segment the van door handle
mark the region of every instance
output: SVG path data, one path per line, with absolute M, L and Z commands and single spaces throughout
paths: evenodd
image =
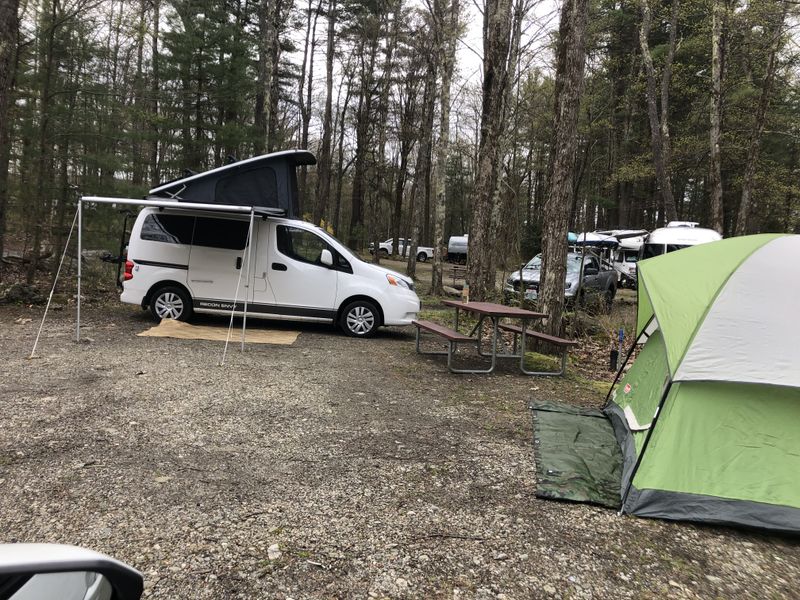
M 235 263 L 235 267 L 237 270 L 241 269 L 242 263 L 242 257 L 237 257 Z
M 280 271 L 287 271 L 287 267 L 286 265 L 281 263 L 273 262 L 271 266 L 273 270 Z

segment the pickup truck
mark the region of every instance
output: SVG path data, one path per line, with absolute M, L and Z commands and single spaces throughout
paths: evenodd
M 417 251 L 417 262 L 425 262 L 433 257 L 434 251 L 433 247 L 418 246 Z M 403 257 L 407 257 L 408 249 L 411 249 L 411 241 L 406 238 L 400 238 L 398 242 L 399 249 L 398 253 Z M 380 243 L 379 250 L 382 256 L 387 256 L 392 253 L 393 243 L 393 239 L 391 238 Z M 369 252 L 372 254 L 374 250 L 374 244 L 370 244 Z
M 591 291 L 602 295 L 606 304 L 610 307 L 616 294 L 617 286 L 617 273 L 612 266 L 604 262 L 596 255 L 588 253 L 584 257 L 579 253 L 570 252 L 567 256 L 567 271 L 565 281 L 565 297 L 568 303 L 574 302 L 578 290 L 581 271 L 581 263 L 583 258 L 583 275 L 582 294 Z M 526 290 L 525 295 L 526 300 L 534 300 L 538 299 L 541 264 L 541 255 L 537 255 L 522 268 L 522 276 Z M 519 295 L 520 283 L 520 272 L 518 269 L 509 276 L 504 286 L 504 293 L 507 300 Z

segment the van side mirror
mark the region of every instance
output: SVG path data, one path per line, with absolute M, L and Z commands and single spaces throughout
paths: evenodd
M 584 276 L 587 276 L 596 275 L 599 273 L 599 269 L 596 267 L 586 267 L 584 270 Z
M 329 267 L 333 266 L 333 258 L 331 252 L 327 249 L 323 249 L 320 256 L 320 263 L 326 266 Z
M 1 597 L 13 600 L 56 600 L 67 597 L 101 599 L 140 600 L 143 590 L 143 579 L 140 573 L 127 565 L 108 556 L 79 547 L 54 544 L 1 544 L 0 549 L 0 581 L 5 585 L 0 587 Z

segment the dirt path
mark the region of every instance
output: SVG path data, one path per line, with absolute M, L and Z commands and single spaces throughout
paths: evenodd
M 40 311 L 0 307 L 0 350 L 5 358 L 0 383 L 0 510 L 2 541 L 75 543 L 114 555 L 144 571 L 149 598 L 524 598 L 554 596 L 583 597 L 796 597 L 800 570 L 800 548 L 796 541 L 731 530 L 619 517 L 606 509 L 535 500 L 529 403 L 532 397 L 600 403 L 598 389 L 577 379 L 524 378 L 511 371 L 490 377 L 449 376 L 440 360 L 416 356 L 411 331 L 388 330 L 372 341 L 351 340 L 325 327 L 306 326 L 294 346 L 249 346 L 245 354 L 232 351 L 224 368 L 217 366 L 222 349 L 219 343 L 135 337 L 151 323 L 137 310 L 116 306 L 86 310 L 88 344 L 74 345 L 72 315 L 55 312 L 36 360 L 27 361 Z

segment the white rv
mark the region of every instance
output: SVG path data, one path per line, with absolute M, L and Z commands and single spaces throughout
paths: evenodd
M 640 259 L 646 259 L 691 246 L 721 240 L 722 236 L 714 230 L 697 227 L 698 223 L 694 222 L 676 221 L 668 223 L 666 227 L 657 229 L 650 233 L 640 251 Z
M 368 338 L 380 325 L 409 325 L 421 308 L 412 279 L 381 267 L 363 262 L 332 236 L 320 228 L 299 220 L 265 216 L 253 220 L 252 244 L 248 245 L 249 215 L 167 208 L 145 208 L 140 212 L 132 229 L 125 264 L 121 301 L 150 309 L 155 318 L 189 319 L 193 313 L 229 314 L 234 308 L 243 314 L 246 299 L 248 315 L 272 319 L 314 321 L 338 324 L 347 335 Z

